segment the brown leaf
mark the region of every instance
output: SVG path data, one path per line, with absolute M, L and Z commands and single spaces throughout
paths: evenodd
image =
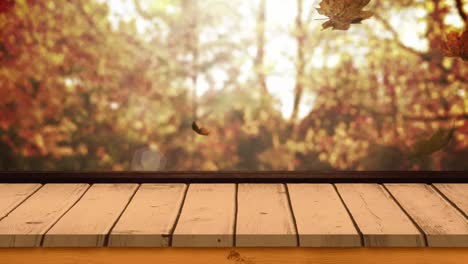
M 453 31 L 448 34 L 447 33 L 446 40 L 443 44 L 442 48 L 443 48 L 444 55 L 448 57 L 459 57 L 466 61 L 468 61 L 468 29 L 467 29 L 462 33 L 461 33 Z
M 368 3 L 369 5 L 370 0 L 324 0 L 320 3 L 320 7 L 317 10 L 319 14 L 327 16 L 329 19 L 328 21 L 322 24 L 322 28 L 325 29 L 330 28 L 340 30 L 348 30 L 351 24 L 359 24 L 362 20 L 367 19 L 373 16 L 373 12 L 362 10 Z
M 204 136 L 208 136 L 210 133 L 210 131 L 206 128 L 198 126 L 198 124 L 194 121 L 192 124 L 192 128 L 196 133 Z

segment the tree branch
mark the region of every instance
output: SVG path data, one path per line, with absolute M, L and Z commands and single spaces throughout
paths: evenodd
M 444 115 L 428 116 L 412 115 L 402 114 L 401 116 L 404 120 L 409 121 L 419 121 L 428 122 L 445 121 L 454 120 L 452 119 L 459 120 L 468 120 L 468 113 L 462 113 L 464 114 L 452 115 Z M 389 117 L 393 116 L 393 113 L 381 112 L 377 111 L 370 107 L 362 105 L 349 105 L 353 108 L 357 110 L 362 110 L 373 115 L 380 116 Z
M 71 5 L 75 7 L 78 11 L 84 18 L 88 24 L 90 28 L 94 29 L 99 35 L 103 36 L 105 35 L 97 25 L 92 17 L 87 13 L 83 7 L 84 6 L 77 1 L 69 0 L 66 2 Z
M 398 33 L 390 24 L 387 20 L 386 20 L 380 15 L 376 13 L 374 16 L 377 20 L 381 22 L 385 29 L 389 31 L 392 35 L 394 40 L 399 47 L 408 52 L 419 57 L 420 58 L 424 61 L 430 61 L 433 56 L 434 55 L 429 52 L 421 52 L 411 47 L 407 46 L 402 42 L 400 37 Z M 446 69 L 442 64 L 438 64 L 439 68 L 447 75 L 448 74 L 453 74 L 458 80 L 466 82 L 468 80 L 465 77 L 460 75 L 453 72 L 452 73 L 450 69 Z M 370 30 L 371 34 L 373 34 L 372 30 Z
M 403 115 L 403 119 L 411 121 L 421 121 L 426 122 L 443 121 L 447 121 L 455 119 L 456 120 L 468 120 L 468 114 L 464 113 L 464 114 L 453 115 L 435 116 L 429 116 L 427 117 L 423 116 L 419 116 Z
M 424 60 L 425 60 L 429 57 L 427 53 L 420 52 L 415 49 L 405 45 L 402 41 L 397 31 L 392 27 L 388 21 L 384 19 L 380 14 L 375 13 L 374 16 L 377 20 L 381 22 L 385 29 L 391 33 L 398 46 L 403 49 L 411 53 L 420 57 Z
M 152 20 L 156 18 L 161 18 L 165 20 L 166 21 L 167 21 L 171 18 L 168 15 L 162 12 L 157 12 L 151 13 L 143 9 L 141 5 L 140 0 L 133 0 L 133 3 L 135 7 L 135 9 L 140 16 L 147 20 Z
M 465 23 L 466 25 L 468 20 L 467 13 L 464 11 L 463 6 L 463 1 L 461 0 L 455 0 L 456 3 L 456 7 L 458 12 L 460 16 L 463 20 Z

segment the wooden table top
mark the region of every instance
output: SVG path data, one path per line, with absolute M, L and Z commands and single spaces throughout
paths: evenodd
M 386 184 L 364 183 L 265 183 L 261 184 L 249 183 L 116 183 L 46 183 L 0 183 L 0 247 L 468 247 L 468 183 L 394 183 Z

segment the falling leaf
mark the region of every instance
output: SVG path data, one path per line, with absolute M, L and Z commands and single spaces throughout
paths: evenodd
M 453 31 L 448 34 L 447 33 L 446 40 L 443 44 L 443 51 L 445 56 L 452 57 L 459 57 L 466 61 L 468 61 L 468 29 L 467 29 L 462 33 L 461 33 Z
M 328 21 L 322 24 L 322 28 L 326 29 L 330 27 L 334 29 L 341 30 L 348 30 L 351 24 L 359 24 L 362 20 L 370 18 L 374 12 L 362 10 L 368 3 L 369 5 L 370 0 L 323 0 L 320 4 L 320 8 L 316 8 L 319 14 L 327 16 L 329 19 Z
M 196 133 L 202 135 L 207 136 L 211 133 L 210 132 L 207 128 L 201 127 L 199 127 L 197 123 L 194 121 L 192 124 L 192 128 Z
M 440 150 L 448 145 L 453 136 L 455 129 L 453 128 L 448 130 L 444 129 L 440 129 L 436 132 L 428 139 L 423 139 L 416 142 L 413 146 L 410 155 L 413 158 L 418 158 L 430 155 Z

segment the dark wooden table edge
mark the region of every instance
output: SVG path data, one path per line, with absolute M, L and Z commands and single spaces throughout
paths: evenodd
M 125 264 L 133 262 L 140 263 L 165 263 L 180 264 L 184 263 L 199 264 L 221 263 L 231 264 L 238 263 L 243 264 L 266 263 L 274 264 L 285 263 L 371 263 L 391 264 L 448 263 L 465 263 L 468 258 L 468 250 L 460 248 L 161 248 L 157 249 L 153 248 L 28 248 L 0 249 L 0 264 L 33 263 L 39 264 L 86 263 L 98 263 Z
M 468 171 L 165 171 L 151 172 L 129 171 L 121 172 L 95 171 L 0 171 L 0 183 L 468 183 Z

